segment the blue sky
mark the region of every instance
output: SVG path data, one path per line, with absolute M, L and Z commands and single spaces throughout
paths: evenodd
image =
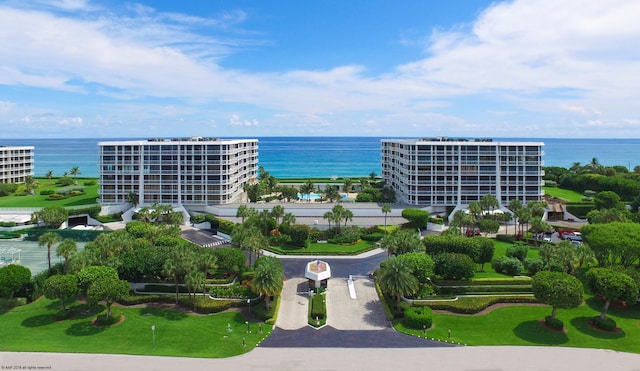
M 371 136 L 394 137 L 454 136 L 471 137 L 640 137 L 640 50 L 636 46 L 640 36 L 640 3 L 636 0 L 589 1 L 576 0 L 450 1 L 405 0 L 249 1 L 159 1 L 125 2 L 77 0 L 0 0 L 0 138 L 217 136 L 222 137 L 294 136 Z

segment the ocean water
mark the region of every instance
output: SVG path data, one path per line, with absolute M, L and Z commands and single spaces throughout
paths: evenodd
M 368 176 L 371 172 L 381 173 L 380 160 L 381 154 L 380 137 L 259 137 L 259 165 L 271 174 L 280 178 L 307 177 L 349 177 L 356 178 Z M 595 158 L 602 164 L 608 166 L 619 165 L 626 166 L 631 170 L 640 164 L 640 138 L 632 139 L 576 139 L 554 138 L 495 138 L 494 141 L 526 141 L 545 142 L 543 158 L 546 166 L 570 167 L 575 161 L 585 165 Z M 35 147 L 35 175 L 41 177 L 51 170 L 57 177 L 67 172 L 74 166 L 78 166 L 82 177 L 98 177 L 98 142 L 116 140 L 137 139 L 141 138 L 74 138 L 71 139 L 0 139 L 0 145 L 23 145 Z

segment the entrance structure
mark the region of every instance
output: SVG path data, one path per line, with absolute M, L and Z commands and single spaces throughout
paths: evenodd
M 330 266 L 326 262 L 319 260 L 315 260 L 307 263 L 305 270 L 305 276 L 309 281 L 309 287 L 313 287 L 318 288 L 322 287 L 326 288 L 328 279 L 331 277 L 331 273 Z

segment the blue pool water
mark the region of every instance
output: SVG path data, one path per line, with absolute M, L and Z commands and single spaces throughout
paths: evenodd
M 297 195 L 299 199 L 304 200 L 313 200 L 318 199 L 322 197 L 322 195 L 317 193 L 305 194 L 303 195 L 299 193 Z M 341 197 L 344 199 L 346 199 L 347 198 L 347 194 L 345 193 L 341 193 Z

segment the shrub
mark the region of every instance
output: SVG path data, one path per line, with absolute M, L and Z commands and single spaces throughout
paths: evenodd
M 51 195 L 55 194 L 55 191 L 52 189 L 46 189 L 48 190 L 44 190 L 40 191 L 40 195 L 44 195 L 43 196 L 47 195 Z
M 429 284 L 421 284 L 418 290 L 415 294 L 410 296 L 411 299 L 426 299 L 434 295 L 435 294 L 435 290 L 433 285 Z
M 296 225 L 291 225 L 289 230 L 289 234 L 291 238 L 291 245 L 301 247 L 307 247 L 309 240 L 309 227 L 306 225 L 294 224 Z
M 503 256 L 496 259 L 492 262 L 492 266 L 496 272 L 505 274 L 510 275 L 519 275 L 524 268 L 522 262 L 516 258 Z
M 409 221 L 408 226 L 413 229 L 426 227 L 426 225 L 430 218 L 430 214 L 427 211 L 419 209 L 402 209 L 402 217 Z
M 610 318 L 606 317 L 602 319 L 598 316 L 597 316 L 592 319 L 592 323 L 597 327 L 603 330 L 610 331 L 614 331 L 617 327 L 616 321 Z
M 97 205 L 98 206 L 93 206 L 84 208 L 70 209 L 68 211 L 70 216 L 71 215 L 80 215 L 87 214 L 93 218 L 95 218 L 94 219 L 98 217 L 100 212 L 101 212 L 101 206 Z
M 118 309 L 112 308 L 110 312 L 110 316 L 107 318 L 106 314 L 107 313 L 98 315 L 95 321 L 95 324 L 99 326 L 110 326 L 115 324 L 119 322 L 121 318 L 122 315 Z
M 67 176 L 63 177 L 62 177 L 57 180 L 56 185 L 61 186 L 68 186 L 74 184 L 74 180 L 71 178 Z
M 427 307 L 411 307 L 404 311 L 404 323 L 407 327 L 415 329 L 421 329 L 430 328 L 432 325 L 432 312 L 431 308 Z
M 273 235 L 269 236 L 269 242 L 271 246 L 285 246 L 291 243 L 291 238 L 289 235 L 283 234 L 279 234 L 277 235 Z
M 516 241 L 516 237 L 514 235 L 506 234 L 499 234 L 497 235 L 496 236 L 496 240 L 509 243 L 512 243 Z
M 218 270 L 227 273 L 238 273 L 242 271 L 246 265 L 246 257 L 242 251 L 236 248 L 228 247 L 221 248 L 217 248 L 213 250 L 213 255 L 216 257 Z
M 444 253 L 459 253 L 468 255 L 473 260 L 477 260 L 480 254 L 480 242 L 474 239 L 461 236 L 445 236 L 431 235 L 424 238 L 422 242 L 425 247 L 426 253 L 435 256 Z
M 537 272 L 542 270 L 544 266 L 544 262 L 539 258 L 527 258 L 524 262 L 524 268 L 527 272 L 529 276 L 534 276 Z
M 439 275 L 444 279 L 460 280 L 472 278 L 475 273 L 475 264 L 473 261 L 468 255 L 456 253 L 444 253 L 436 256 L 434 260 L 435 262 L 435 274 Z
M 509 257 L 517 258 L 520 262 L 524 262 L 528 253 L 528 247 L 527 245 L 519 244 L 515 244 L 511 246 L 509 246 L 506 250 L 506 256 Z
M 454 313 L 467 314 L 474 314 L 479 312 L 494 304 L 501 303 L 536 303 L 537 301 L 534 297 L 520 296 L 502 296 L 498 297 L 492 296 L 477 296 L 475 297 L 465 297 L 455 301 L 446 300 L 438 301 L 433 300 L 426 303 L 414 303 L 414 306 L 428 306 L 433 310 L 446 310 Z
M 556 318 L 551 318 L 551 316 L 546 316 L 545 319 L 545 324 L 550 327 L 557 330 L 563 330 L 564 326 L 562 321 Z
M 382 239 L 385 235 L 384 233 L 378 232 L 369 232 L 371 233 L 366 233 L 360 236 L 362 240 L 373 242 L 376 242 Z
M 0 183 L 0 197 L 9 195 L 13 193 L 17 190 L 18 186 L 17 184 L 9 183 Z
M 0 298 L 0 310 L 8 310 L 19 306 L 26 305 L 27 301 L 25 297 L 22 297 L 18 298 Z
M 90 180 L 83 182 L 83 185 L 86 186 L 93 186 L 97 184 L 98 183 L 94 180 Z

